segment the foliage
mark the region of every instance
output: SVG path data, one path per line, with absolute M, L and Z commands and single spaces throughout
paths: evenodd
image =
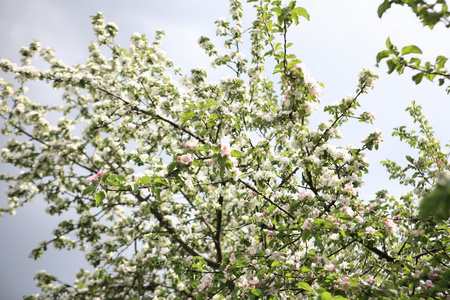
M 381 60 L 385 59 L 389 70 L 388 73 L 395 71 L 402 74 L 406 68 L 416 71 L 412 78 L 417 85 L 425 78 L 432 81 L 437 77 L 439 86 L 444 85 L 445 81 L 450 79 L 450 73 L 445 67 L 448 58 L 441 55 L 436 58 L 434 63 L 430 62 L 423 63 L 418 57 L 414 57 L 408 58 L 409 54 L 422 54 L 420 48 L 414 45 L 405 46 L 399 51 L 397 47 L 391 43 L 389 37 L 386 42 L 387 49 L 379 52 L 376 58 L 378 66 Z M 445 0 L 438 0 L 431 4 L 427 1 L 419 0 L 386 0 L 378 7 L 378 14 L 380 18 L 394 4 L 405 5 L 409 6 L 414 13 L 420 18 L 424 26 L 428 26 L 431 29 L 439 22 L 443 23 L 446 27 L 450 27 L 450 14 Z M 450 93 L 450 84 L 446 89 L 447 93 Z
M 427 62 L 423 63 L 418 57 L 407 58 L 408 55 L 413 53 L 422 54 L 422 51 L 417 46 L 411 45 L 403 47 L 401 51 L 398 51 L 397 47 L 391 43 L 389 37 L 386 42 L 387 50 L 384 50 L 378 53 L 376 58 L 378 64 L 385 58 L 388 68 L 388 73 L 391 73 L 395 71 L 402 75 L 405 69 L 410 69 L 416 72 L 412 77 L 412 79 L 417 85 L 425 78 L 432 82 L 436 78 L 438 78 L 438 84 L 441 86 L 445 84 L 445 81 L 450 79 L 450 72 L 444 67 L 448 59 L 447 57 L 439 55 L 436 59 L 435 63 Z M 447 93 L 450 93 L 450 85 L 446 87 Z
M 435 184 L 434 180 L 428 179 L 442 177 L 436 185 L 435 189 L 423 198 L 420 205 L 420 216 L 424 218 L 431 216 L 445 220 L 449 219 L 450 209 L 450 187 L 447 183 L 446 173 L 441 174 L 443 170 L 448 170 L 448 156 L 440 150 L 440 142 L 434 139 L 432 129 L 421 112 L 421 108 L 413 102 L 412 106 L 407 108 L 415 123 L 419 123 L 422 136 L 415 136 L 413 131 L 407 134 L 403 125 L 392 134 L 399 136 L 401 140 L 407 141 L 410 146 L 419 150 L 421 157 L 416 161 L 408 155 L 406 158 L 410 164 L 404 169 L 399 168 L 394 162 L 386 161 L 385 164 L 391 173 L 391 178 L 404 178 L 407 170 L 412 169 L 416 170 L 412 178 L 420 176 L 424 184 L 430 186 Z M 432 82 L 437 77 L 439 86 L 444 85 L 446 81 L 450 80 L 450 73 L 445 67 L 448 58 L 441 55 L 437 57 L 434 64 L 429 62 L 423 64 L 418 57 L 406 58 L 409 54 L 422 54 L 420 48 L 414 45 L 404 46 L 400 52 L 388 37 L 386 43 L 387 49 L 378 53 L 376 58 L 378 66 L 381 60 L 386 59 L 389 74 L 396 70 L 400 75 L 407 69 L 415 70 L 412 80 L 419 85 L 424 77 Z M 394 1 L 386 0 L 379 6 L 378 12 L 379 18 L 394 4 L 407 5 L 422 20 L 423 24 L 431 29 L 439 22 L 443 23 L 446 27 L 450 27 L 448 7 L 445 0 L 439 0 L 432 4 L 422 1 L 412 0 L 404 1 Z M 433 175 L 424 175 L 426 170 L 432 170 Z M 450 84 L 445 89 L 450 94 Z
M 448 220 L 420 219 L 416 203 L 448 169 L 447 158 L 417 106 L 408 109 L 415 121 L 420 123 L 423 138 L 400 127 L 394 132 L 420 151 L 421 157 L 403 169 L 391 160 L 385 162 L 392 176 L 416 188 L 398 199 L 389 196 L 387 190 L 378 191 L 374 200 L 360 199 L 358 192 L 369 165 L 364 153 L 378 149 L 383 134 L 377 129 L 355 145 L 335 146 L 334 142 L 342 137 L 339 128 L 347 122 L 373 123 L 374 113 L 366 111 L 356 115 L 362 97 L 372 88 L 377 77 L 371 69 L 363 69 L 356 84 L 356 94 L 324 107 L 330 118 L 315 128 L 309 125 L 309 117 L 317 110 L 322 86 L 311 75 L 304 62 L 288 51 L 287 33 L 290 27 L 310 18 L 307 11 L 292 1 L 286 7 L 279 1 L 253 1 L 257 15 L 246 35 L 242 27 L 243 8 L 239 1 L 231 0 L 231 20 L 221 19 L 216 22 L 218 36 L 225 39 L 226 53 L 220 53 L 209 37 L 200 38 L 199 43 L 217 68 L 232 68 L 236 77 L 222 77 L 220 83 L 208 82 L 206 72 L 199 67 L 184 76 L 160 48 L 163 32 L 158 32 L 152 43 L 143 35 L 133 33 L 128 50 L 113 43 L 119 27 L 105 21 L 101 13 L 92 16 L 97 42 L 90 43 L 87 63 L 69 66 L 56 59 L 52 49 L 43 47 L 36 41 L 21 50 L 22 66 L 5 59 L 0 60 L 0 68 L 15 75 L 18 87 L 1 79 L 0 116 L 4 119 L 3 134 L 11 137 L 2 150 L 2 160 L 21 169 L 18 175 L 1 174 L 1 180 L 11 182 L 7 192 L 9 204 L 2 212 L 11 213 L 38 195 L 43 195 L 51 215 L 76 212 L 77 218 L 61 221 L 51 241 L 44 241 L 30 254 L 37 260 L 50 244 L 59 249 L 82 249 L 93 270 L 79 270 L 74 284 L 63 283 L 43 270 L 35 275 L 43 293 L 27 299 L 235 299 L 240 297 L 248 299 L 374 299 L 446 298 L 450 281 Z M 44 81 L 63 91 L 64 106 L 38 105 L 26 96 L 27 81 Z M 31 65 L 31 60 L 38 52 L 49 65 L 49 70 L 41 71 Z M 239 50 L 247 37 L 250 45 L 250 59 Z M 275 59 L 275 70 L 264 70 L 267 59 Z M 62 115 L 56 124 L 51 122 L 50 112 Z M 414 171 L 411 180 L 406 177 L 409 171 Z
M 387 10 L 391 8 L 392 4 L 405 5 L 409 7 L 416 15 L 422 22 L 424 26 L 427 26 L 431 29 L 440 22 L 444 24 L 446 27 L 450 27 L 450 13 L 447 4 L 445 0 L 436 0 L 431 2 L 423 0 L 384 0 L 382 4 L 378 7 L 378 16 L 381 18 Z

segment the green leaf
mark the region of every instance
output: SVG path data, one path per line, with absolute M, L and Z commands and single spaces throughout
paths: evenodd
M 175 168 L 178 164 L 176 161 L 174 161 L 170 163 L 169 164 L 167 167 L 167 169 L 168 173 L 171 173 Z
M 439 220 L 448 220 L 450 216 L 450 178 L 443 178 L 438 184 L 432 191 L 423 198 L 420 204 L 419 216 L 423 219 L 432 216 Z
M 315 222 L 317 225 L 322 226 L 328 229 L 332 228 L 334 227 L 333 222 L 332 222 L 328 220 L 321 219 L 317 219 Z
M 188 120 L 192 118 L 195 114 L 195 112 L 193 111 L 187 111 L 184 113 L 183 114 L 181 118 L 181 123 L 183 124 Z
M 391 2 L 389 0 L 385 0 L 378 8 L 377 12 L 379 17 L 380 19 L 384 13 L 391 7 Z
M 392 50 L 393 49 L 393 45 L 392 44 L 389 37 L 388 37 L 386 41 L 386 48 L 387 46 L 388 50 Z
M 126 178 L 124 176 L 120 175 L 116 175 L 116 179 L 120 181 L 126 181 Z
M 308 240 L 311 235 L 312 235 L 310 230 L 303 230 L 301 235 L 303 240 L 304 241 Z
M 312 291 L 311 287 L 308 283 L 304 282 L 301 282 L 297 283 L 297 286 L 307 291 Z
M 422 23 L 423 21 L 424 25 L 428 25 L 430 28 L 431 29 L 439 22 L 442 16 L 441 14 L 437 13 L 426 13 L 422 18 Z
M 410 162 L 412 164 L 414 164 L 414 159 L 410 156 L 406 155 L 405 157 L 409 163 Z
M 310 16 L 308 12 L 304 8 L 300 7 L 298 7 L 294 8 L 291 12 L 293 14 L 304 17 L 305 18 L 309 21 L 310 20 Z
M 270 205 L 268 209 L 267 210 L 269 213 L 275 210 L 276 208 L 276 206 L 274 205 Z
M 438 56 L 436 59 L 436 67 L 438 70 L 444 67 L 445 63 L 449 59 L 443 56 Z
M 420 73 L 422 72 L 415 74 L 412 78 L 415 83 L 418 84 L 421 82 L 424 76 L 424 73 Z
M 199 108 L 203 109 L 207 109 L 211 107 L 212 106 L 216 105 L 218 104 L 210 99 L 208 99 L 206 104 L 202 105 L 199 105 Z
M 110 175 L 110 173 L 104 173 L 101 178 L 102 182 L 107 182 L 107 180 Z
M 148 176 L 144 176 L 140 178 L 139 181 L 140 183 L 145 184 L 150 184 L 151 182 L 151 178 Z
M 83 190 L 82 195 L 83 196 L 84 196 L 93 192 L 92 186 L 89 186 Z
M 239 158 L 243 155 L 242 154 L 240 151 L 236 150 L 232 150 L 231 153 L 232 156 Z
M 96 205 L 97 206 L 101 205 L 103 202 L 103 201 L 106 197 L 105 193 L 103 192 L 105 191 L 101 191 L 95 195 Z
M 397 65 L 393 60 L 387 60 L 386 62 L 388 66 L 388 74 L 391 74 L 395 69 Z
M 275 7 L 270 10 L 274 12 L 278 15 L 282 14 L 281 13 L 281 9 L 279 7 Z
M 258 290 L 260 289 L 255 289 L 254 287 L 251 291 L 251 293 L 257 296 L 260 296 L 261 294 L 262 293 Z
M 389 51 L 385 50 L 384 50 L 380 52 L 379 52 L 376 57 L 377 67 L 379 63 L 382 59 L 389 57 Z
M 141 186 L 136 183 L 135 182 L 132 186 L 132 193 L 135 194 L 139 192 L 140 187 Z
M 411 53 L 415 53 L 422 54 L 422 52 L 418 47 L 413 45 L 408 45 L 410 46 L 406 46 L 402 48 L 401 53 L 403 55 L 409 54 Z
M 332 299 L 332 295 L 328 292 L 324 292 L 320 294 L 319 294 L 317 298 L 317 300 L 330 300 Z
M 169 185 L 165 179 L 161 178 L 156 178 L 152 181 L 155 183 L 158 183 L 162 184 L 166 186 L 170 186 Z
M 227 162 L 227 158 L 228 157 L 224 156 L 219 155 L 219 157 L 217 159 L 218 162 L 221 167 L 224 167 L 226 162 Z

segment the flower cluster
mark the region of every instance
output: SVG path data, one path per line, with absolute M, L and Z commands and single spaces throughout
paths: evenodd
M 360 91 L 366 93 L 368 89 L 373 88 L 375 84 L 375 79 L 379 78 L 378 77 L 372 69 L 363 69 L 359 74 L 359 82 L 358 87 Z
M 177 157 L 178 161 L 178 163 L 183 165 L 187 165 L 193 162 L 194 159 L 193 158 L 191 154 L 188 153 Z
M 99 180 L 103 175 L 106 172 L 102 171 L 100 171 L 90 177 L 89 181 L 92 183 Z

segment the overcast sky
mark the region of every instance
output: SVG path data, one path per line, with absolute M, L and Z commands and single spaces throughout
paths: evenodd
M 411 80 L 411 73 L 402 76 L 386 74 L 386 67 L 375 69 L 375 55 L 383 49 L 386 38 L 390 36 L 392 41 L 399 46 L 414 44 L 420 47 L 425 54 L 425 58 L 432 59 L 441 54 L 449 57 L 450 47 L 449 31 L 438 25 L 433 31 L 423 27 L 408 8 L 396 7 L 386 13 L 381 21 L 375 12 L 382 0 L 304 0 L 297 2 L 307 9 L 311 16 L 311 22 L 301 20 L 300 26 L 289 34 L 289 38 L 295 45 L 292 51 L 309 67 L 313 77 L 324 84 L 323 104 L 331 103 L 355 92 L 358 72 L 363 68 L 374 68 L 380 77 L 374 90 L 361 99 L 364 108 L 375 112 L 378 117 L 373 126 L 348 126 L 344 127 L 345 143 L 357 144 L 364 135 L 379 127 L 385 134 L 385 142 L 379 151 L 368 156 L 372 164 L 370 175 L 366 177 L 367 186 L 361 195 L 369 197 L 377 190 L 387 188 L 395 193 L 401 193 L 403 189 L 387 179 L 387 174 L 379 165 L 379 161 L 388 158 L 401 161 L 408 149 L 390 136 L 393 127 L 412 123 L 404 108 L 414 100 L 424 107 L 425 113 L 436 130 L 436 134 L 444 143 L 448 142 L 449 110 L 449 98 L 442 87 L 426 82 L 416 86 Z M 224 0 L 147 0 L 143 1 L 95 0 L 60 1 L 56 0 L 17 0 L 11 1 L 1 0 L 0 5 L 0 58 L 9 58 L 18 63 L 18 50 L 35 39 L 39 39 L 44 47 L 53 46 L 58 57 L 70 64 L 84 62 L 87 56 L 87 45 L 94 38 L 89 17 L 99 11 L 103 12 L 107 21 L 115 22 L 119 27 L 118 43 L 125 47 L 132 32 L 140 32 L 152 38 L 156 29 L 165 29 L 166 35 L 162 47 L 184 72 L 195 66 L 205 66 L 208 71 L 209 59 L 197 45 L 198 38 L 202 35 L 213 37 L 215 32 L 214 21 L 221 17 L 228 17 L 228 1 Z M 77 270 L 85 265 L 82 254 L 75 252 L 48 251 L 38 262 L 28 258 L 29 251 L 41 240 L 51 238 L 51 231 L 61 219 L 46 216 L 44 212 L 45 207 L 42 200 L 38 200 L 17 211 L 17 215 L 0 217 L 0 299 L 20 299 L 22 295 L 38 292 L 33 280 L 34 271 L 45 269 L 71 283 Z M 32 85 L 30 92 L 32 99 L 40 103 L 58 101 L 58 94 L 39 85 Z M 5 205 L 5 185 L 0 183 L 0 205 Z M 214 73 L 212 77 L 216 81 L 222 73 Z M 0 148 L 5 142 L 5 138 L 0 135 Z M 251 25 L 247 18 L 244 27 Z

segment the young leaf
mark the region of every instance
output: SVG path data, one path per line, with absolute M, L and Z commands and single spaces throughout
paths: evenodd
M 178 164 L 176 161 L 174 161 L 170 163 L 169 164 L 167 167 L 167 169 L 168 173 L 171 173 L 175 168 Z
M 228 157 L 219 155 L 217 159 L 218 162 L 221 167 L 224 167 L 226 162 L 227 162 L 227 158 Z
M 438 70 L 444 67 L 445 63 L 449 59 L 443 56 L 438 56 L 436 59 L 436 67 Z
M 422 72 L 415 74 L 412 78 L 415 83 L 418 84 L 421 82 L 424 76 L 424 73 L 420 73 Z
M 99 206 L 103 203 L 103 201 L 106 197 L 105 192 L 103 191 L 101 191 L 95 195 L 96 204 L 94 205 Z
M 238 158 L 242 156 L 242 153 L 240 151 L 236 150 L 232 150 L 231 153 L 231 155 Z
M 389 0 L 385 0 L 378 8 L 377 12 L 379 17 L 380 19 L 384 13 L 391 7 L 391 2 Z
M 397 66 L 397 64 L 392 60 L 387 60 L 386 62 L 388 66 L 388 74 L 390 74 L 394 71 Z
M 304 282 L 301 282 L 297 283 L 297 286 L 307 291 L 312 291 L 311 287 L 308 283 Z
M 418 47 L 413 45 L 408 45 L 410 46 L 406 46 L 402 48 L 401 53 L 403 55 L 409 54 L 411 53 L 415 53 L 422 54 L 422 52 Z
M 144 176 L 140 178 L 139 181 L 140 183 L 145 184 L 150 184 L 151 182 L 151 180 L 149 176 Z
M 85 188 L 82 193 L 82 196 L 84 196 L 93 192 L 92 186 L 89 186 Z
M 296 16 L 301 16 L 305 18 L 309 21 L 310 20 L 310 16 L 308 12 L 304 8 L 300 7 L 298 7 L 294 8 L 291 12 L 293 14 L 298 15 Z
M 169 186 L 169 185 L 166 180 L 165 180 L 161 178 L 156 178 L 152 181 L 155 183 L 159 183 L 164 185 Z
M 376 57 L 376 62 L 377 66 L 378 66 L 381 60 L 385 58 L 389 57 L 389 51 L 385 50 L 384 50 L 380 52 L 379 52 Z
M 193 111 L 187 111 L 184 113 L 183 114 L 181 118 L 181 123 L 183 124 L 188 120 L 192 118 L 195 114 L 195 112 Z
M 319 296 L 318 294 L 317 300 L 330 300 L 332 299 L 332 295 L 328 292 L 325 292 L 321 293 Z

